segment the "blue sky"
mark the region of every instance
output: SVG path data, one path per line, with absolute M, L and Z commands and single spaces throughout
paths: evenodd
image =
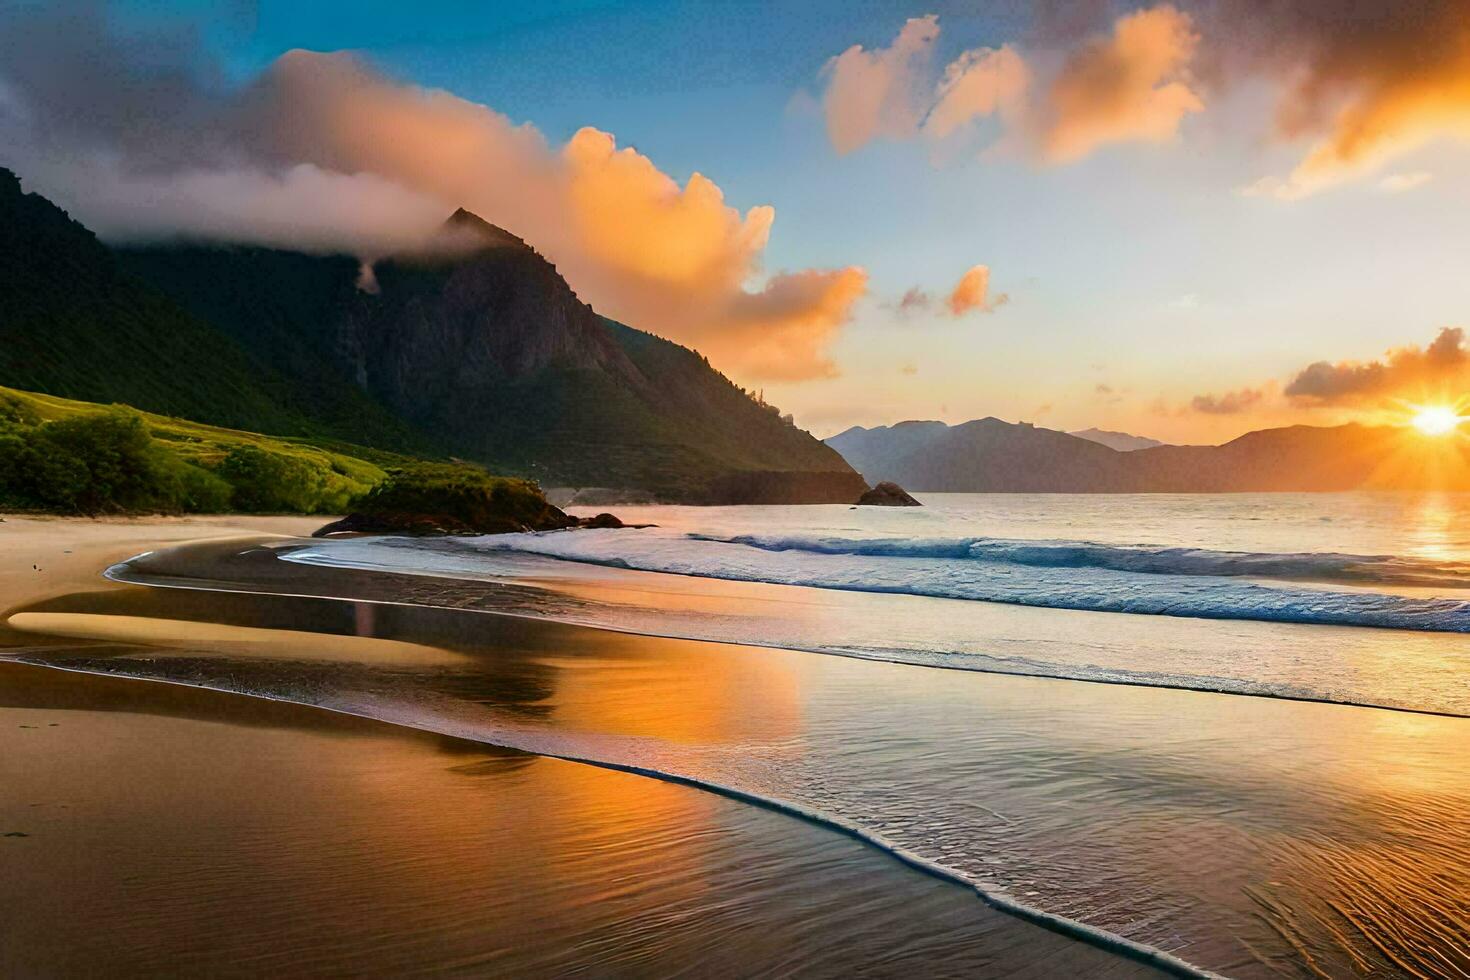
M 133 32 L 188 21 L 235 85 L 248 83 L 288 49 L 355 50 L 394 80 L 445 90 L 533 125 L 557 146 L 588 125 L 613 134 L 681 183 L 697 170 L 716 182 L 736 209 L 771 204 L 777 217 L 761 263 L 764 272 L 861 266 L 869 288 L 829 347 L 837 376 L 765 383 L 767 396 L 818 433 L 915 417 L 961 420 L 990 414 L 1073 429 L 1094 425 L 1211 442 L 1266 423 L 1347 418 L 1341 405 L 1308 412 L 1269 393 L 1249 413 L 1213 414 L 1189 410 L 1193 396 L 1242 388 L 1268 390 L 1311 361 L 1373 358 L 1391 347 L 1425 344 L 1439 328 L 1470 320 L 1470 186 L 1464 145 L 1434 138 L 1359 177 L 1295 201 L 1240 193 L 1262 177 L 1291 173 L 1318 133 L 1285 140 L 1271 128 L 1280 83 L 1264 74 L 1228 86 L 1182 73 L 1207 106 L 1184 117 L 1168 139 L 1109 142 L 1075 161 L 1048 164 L 1022 154 L 979 153 L 996 120 L 978 119 L 973 138 L 939 146 L 923 139 L 876 139 L 847 154 L 837 154 L 825 128 L 823 65 L 852 45 L 883 50 L 910 16 L 938 15 L 932 74 L 965 51 L 1011 44 L 1042 48 L 1028 4 L 846 2 L 693 4 L 584 2 L 550 4 L 353 3 L 141 4 L 111 8 L 118 25 Z M 976 263 L 990 268 L 990 290 L 1009 299 L 990 313 L 901 315 L 893 306 L 912 287 L 940 298 Z M 1391 175 L 1430 175 L 1407 192 L 1389 193 L 1381 181 Z M 1092 32 L 1105 37 L 1112 19 L 1144 7 L 1119 4 L 1104 12 Z

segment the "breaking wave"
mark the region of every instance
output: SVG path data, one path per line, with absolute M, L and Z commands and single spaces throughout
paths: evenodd
M 861 538 L 809 535 L 714 535 L 586 530 L 490 536 L 465 542 L 481 551 L 513 551 L 645 571 L 855 591 L 906 594 L 1087 611 L 1461 633 L 1470 632 L 1470 600 L 1456 597 L 1425 597 L 1370 591 L 1372 586 L 1470 589 L 1470 567 L 1461 562 L 1435 563 L 1412 558 L 1325 553 L 1278 554 L 981 538 L 943 539 Z
M 930 539 L 860 539 L 805 535 L 742 535 L 726 537 L 690 533 L 689 539 L 744 545 L 766 551 L 805 551 L 819 554 L 906 558 L 942 558 L 1004 563 L 1039 568 L 1092 568 L 1160 575 L 1247 577 L 1419 587 L 1470 588 L 1470 562 L 1436 562 L 1390 555 L 1363 555 L 1339 553 L 1286 553 L 1230 552 L 1191 548 L 1110 545 L 1081 541 L 1033 541 L 990 538 Z

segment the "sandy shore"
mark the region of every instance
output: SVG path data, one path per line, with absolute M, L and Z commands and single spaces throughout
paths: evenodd
M 678 785 L 280 701 L 131 678 L 149 675 L 216 687 L 220 669 L 245 684 L 259 670 L 286 686 L 275 696 L 318 702 L 355 685 L 383 697 L 409 690 L 420 704 L 459 698 L 476 710 L 531 721 L 553 712 L 574 726 L 655 727 L 680 739 L 703 739 L 731 720 L 716 701 L 671 705 L 655 692 L 636 705 L 623 694 L 599 708 L 592 691 L 561 698 L 546 659 L 552 648 L 597 663 L 636 663 L 643 641 L 629 636 L 401 607 L 364 617 L 362 604 L 138 588 L 100 579 L 106 565 L 166 543 L 308 533 L 319 520 L 290 518 L 81 521 L 8 518 L 0 527 L 0 604 L 26 626 L 0 631 L 0 649 L 113 676 L 0 661 L 0 851 L 7 874 L 0 886 L 0 974 L 8 976 L 133 975 L 187 972 L 217 975 L 385 975 L 422 971 L 510 975 L 745 975 L 803 970 L 821 975 L 1134 976 L 1148 969 L 988 908 L 967 888 L 925 875 L 861 843 L 812 823 Z M 695 662 L 684 661 L 689 684 L 718 682 Z M 287 574 L 324 574 L 287 565 Z
M 77 519 L 0 514 L 0 603 L 11 606 L 98 584 L 101 571 L 112 563 L 165 544 L 204 539 L 259 535 L 305 536 L 329 521 L 329 517 L 222 515 L 217 516 Z

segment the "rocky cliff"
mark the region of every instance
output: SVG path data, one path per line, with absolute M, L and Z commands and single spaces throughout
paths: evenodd
M 123 264 L 260 358 L 271 359 L 300 385 L 348 383 L 421 435 L 424 447 L 483 463 L 497 472 L 534 478 L 549 487 L 597 487 L 687 502 L 821 502 L 855 499 L 865 486 L 840 455 L 737 387 L 693 351 L 602 317 L 579 299 L 551 262 L 517 237 L 462 210 L 448 219 L 439 237 L 422 250 L 381 260 L 365 271 L 352 259 L 251 248 L 172 245 L 120 250 Z

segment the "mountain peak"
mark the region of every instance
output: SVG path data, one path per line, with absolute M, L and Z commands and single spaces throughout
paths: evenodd
M 461 207 L 448 218 L 441 227 L 441 236 L 448 235 L 457 241 L 462 241 L 471 247 L 478 248 L 512 246 L 530 248 L 524 240 L 500 227 Z

